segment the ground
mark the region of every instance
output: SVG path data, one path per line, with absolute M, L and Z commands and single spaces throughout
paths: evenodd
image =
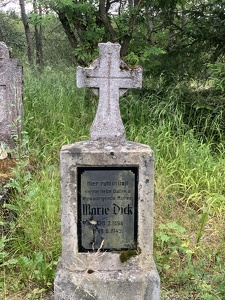
M 8 181 L 12 175 L 12 167 L 13 169 L 16 165 L 16 160 L 11 158 L 7 158 L 3 159 L 0 159 L 0 186 L 3 185 L 8 182 Z

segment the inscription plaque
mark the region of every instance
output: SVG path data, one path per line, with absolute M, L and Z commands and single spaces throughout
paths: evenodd
M 137 248 L 137 201 L 138 167 L 78 167 L 78 246 L 79 252 L 98 250 L 104 239 L 102 250 L 107 250 L 109 251 L 135 249 Z

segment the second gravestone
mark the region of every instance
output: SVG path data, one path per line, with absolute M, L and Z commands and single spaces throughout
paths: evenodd
M 90 87 L 99 97 L 99 104 L 94 122 L 91 129 L 91 140 L 79 142 L 63 147 L 60 154 L 61 172 L 62 228 L 62 257 L 59 262 L 54 285 L 54 300 L 89 300 L 93 299 L 104 300 L 160 300 L 160 280 L 153 259 L 153 152 L 149 146 L 131 142 L 125 140 L 125 132 L 119 111 L 119 97 L 129 88 L 141 88 L 142 68 L 129 69 L 120 58 L 120 44 L 102 43 L 100 47 L 100 57 L 88 68 L 77 67 L 77 79 L 78 87 Z
M 9 51 L 5 43 L 0 42 L 0 146 L 5 147 L 5 145 L 8 150 L 12 150 L 15 146 L 15 140 L 21 139 L 20 138 L 23 122 L 23 72 L 22 68 L 18 63 L 16 59 L 10 58 Z

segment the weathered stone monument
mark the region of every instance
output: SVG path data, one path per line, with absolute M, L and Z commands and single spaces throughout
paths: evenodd
M 87 87 L 92 89 L 95 94 L 99 95 L 99 103 L 96 115 L 91 130 L 91 139 L 62 147 L 60 159 L 61 169 L 62 241 L 62 256 L 59 262 L 54 285 L 54 300 L 89 300 L 93 299 L 104 300 L 160 300 L 160 280 L 153 259 L 153 152 L 149 146 L 131 142 L 125 140 L 125 130 L 121 119 L 119 107 L 119 97 L 129 88 L 140 88 L 142 83 L 142 71 L 140 67 L 130 69 L 120 58 L 120 44 L 100 43 L 100 57 L 95 60 L 89 68 L 77 67 L 77 87 Z
M 18 65 L 17 60 L 10 58 L 9 51 L 5 43 L 0 42 L 0 109 L 0 145 L 5 145 L 9 150 L 14 148 L 15 135 L 17 138 L 21 135 L 23 120 L 23 74 L 22 67 Z

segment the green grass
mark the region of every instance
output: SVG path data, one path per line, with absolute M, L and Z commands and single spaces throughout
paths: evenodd
M 120 99 L 121 112 L 128 140 L 150 145 L 155 154 L 155 211 L 154 234 L 154 256 L 162 283 L 162 299 L 224 299 L 225 295 L 224 236 L 223 219 L 225 207 L 225 193 L 224 184 L 225 162 L 224 135 L 220 117 L 223 113 L 223 105 L 212 114 L 204 114 L 206 103 L 202 110 L 194 105 L 201 95 L 195 93 L 186 85 L 166 86 L 161 79 L 155 82 L 147 81 L 142 91 L 129 92 Z M 17 194 L 5 209 L 16 211 L 17 217 L 7 224 L 7 234 L 2 237 L 0 245 L 0 294 L 4 300 L 19 294 L 18 299 L 44 299 L 46 293 L 52 289 L 56 264 L 61 252 L 60 213 L 60 203 L 59 152 L 62 145 L 88 139 L 90 127 L 97 107 L 97 99 L 82 89 L 76 89 L 74 67 L 63 70 L 56 70 L 48 67 L 41 75 L 29 69 L 25 69 L 25 124 L 24 128 L 29 157 L 25 157 L 20 161 L 9 186 L 17 190 Z M 211 102 L 211 94 L 204 100 Z M 6 222 L 3 216 L 1 222 Z
M 35 72 L 28 70 L 25 74 L 25 113 L 26 125 L 25 129 L 28 133 L 30 142 L 30 147 L 33 148 L 38 149 L 38 154 L 40 158 L 46 160 L 54 158 L 57 159 L 59 155 L 59 151 L 62 145 L 74 142 L 81 139 L 87 139 L 89 135 L 89 126 L 94 115 L 95 109 L 95 105 L 89 105 L 88 101 L 84 99 L 86 93 L 84 89 L 76 89 L 76 82 L 75 69 L 73 68 L 62 71 L 60 70 L 56 71 L 48 67 L 44 73 L 37 77 Z

